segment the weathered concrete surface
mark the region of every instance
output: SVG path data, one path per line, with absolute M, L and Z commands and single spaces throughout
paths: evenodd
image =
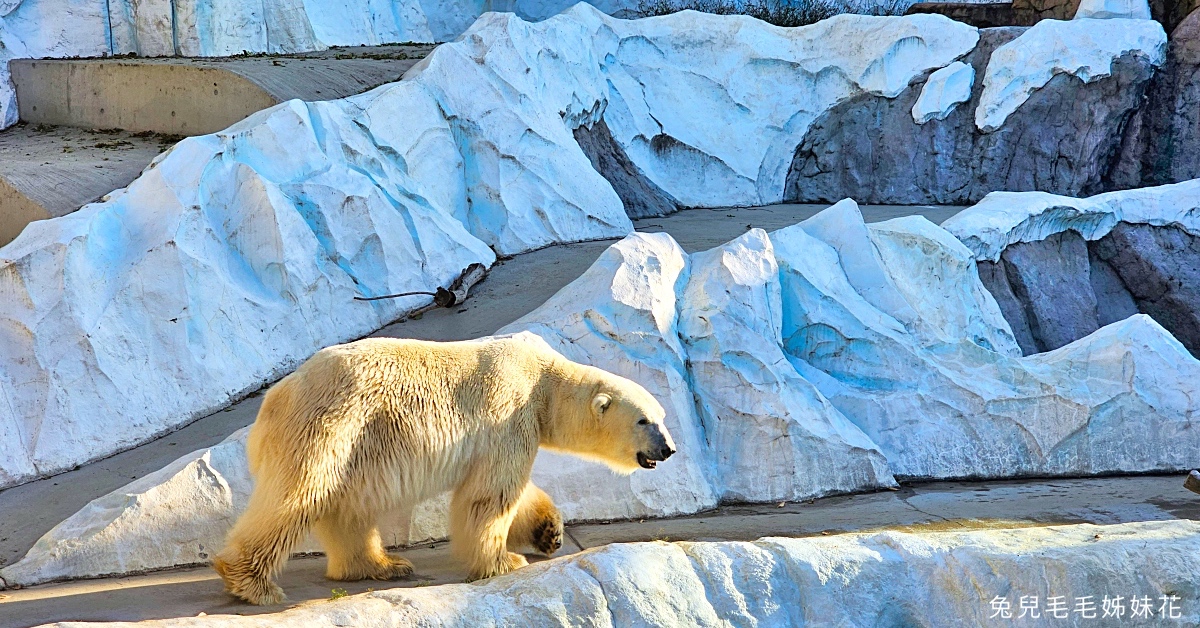
M 932 13 L 944 15 L 954 20 L 980 28 L 990 28 L 1012 26 L 1031 26 L 1042 18 L 1038 13 L 1027 8 L 1023 9 L 1016 8 L 1015 3 L 1003 2 L 935 2 L 917 2 L 906 10 L 905 14 Z
M 262 399 L 257 392 L 219 412 L 200 419 L 175 432 L 141 446 L 68 472 L 0 491 L 0 567 L 16 561 L 47 531 L 94 499 L 161 468 L 187 452 L 214 445 L 254 420 Z M 445 341 L 469 339 L 491 334 L 536 308 L 556 292 L 582 274 L 610 244 L 611 240 L 549 247 L 498 262 L 461 308 L 431 310 L 420 318 L 391 324 L 372 335 Z M 689 209 L 663 218 L 636 221 L 637 231 L 670 233 L 687 252 L 704 250 L 730 240 L 752 227 L 773 230 L 794 224 L 825 209 L 825 205 L 779 205 L 760 208 Z M 865 219 L 874 222 L 918 212 L 937 223 L 960 211 L 960 207 L 863 207 Z
M 561 556 L 611 543 L 646 541 L 748 541 L 767 536 L 803 537 L 886 530 L 913 532 L 971 530 L 1086 523 L 1103 524 L 1200 518 L 1200 499 L 1182 487 L 1183 475 L 1037 481 L 917 484 L 892 492 L 826 498 L 811 502 L 776 505 L 729 505 L 701 515 L 672 519 L 601 522 L 569 526 Z M 239 604 L 222 592 L 216 574 L 207 568 L 189 568 L 138 576 L 47 585 L 0 593 L 0 618 L 4 626 L 20 627 L 58 621 L 129 621 L 222 614 L 276 613 L 286 607 L 255 607 Z M 403 550 L 402 554 L 416 564 L 417 576 L 410 580 L 391 582 L 332 583 L 323 578 L 324 558 L 293 559 L 280 579 L 295 605 L 328 599 L 334 587 L 352 593 L 458 582 L 464 576 L 451 560 L 445 544 Z
M 1194 11 L 1175 28 L 1171 35 L 1166 61 L 1155 74 L 1147 90 L 1146 101 L 1131 118 L 1122 143 L 1119 159 L 1113 169 L 1108 187 L 1118 189 L 1174 183 L 1200 177 L 1200 11 Z
M 284 56 L 251 56 L 205 59 L 172 58 L 12 60 L 11 67 L 21 119 L 29 123 L 195 135 L 217 132 L 259 110 L 293 98 L 315 101 L 346 97 L 398 79 L 433 48 L 431 44 L 338 49 Z
M 1012 4 L 1014 11 L 1036 16 L 1036 20 L 1048 19 L 1067 20 L 1073 18 L 1081 0 L 1013 0 Z
M 66 127 L 41 127 L 33 125 L 20 125 L 0 132 L 0 246 L 9 243 L 31 221 L 65 215 L 129 183 L 161 152 L 170 146 L 169 138 L 137 135 L 126 132 L 96 132 Z
M 1074 196 L 1100 192 L 1121 142 L 1122 129 L 1140 102 L 1153 71 L 1151 61 L 1140 55 L 1122 55 L 1112 65 L 1110 76 L 1087 82 L 1070 74 L 1057 74 L 1019 106 L 995 131 L 985 133 L 977 127 L 977 110 L 984 95 L 985 72 L 995 50 L 1026 32 L 1025 28 L 981 29 L 979 45 L 963 59 L 976 72 L 970 100 L 955 107 L 945 118 L 918 124 L 912 117 L 925 80 L 917 79 L 895 99 L 866 94 L 842 102 L 814 122 L 798 147 L 788 173 L 784 198 L 791 202 L 832 202 L 848 196 L 867 203 L 974 203 L 993 190 L 1041 190 Z

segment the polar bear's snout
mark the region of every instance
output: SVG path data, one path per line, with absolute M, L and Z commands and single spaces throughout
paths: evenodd
M 638 464 L 644 469 L 655 469 L 657 462 L 664 461 L 676 452 L 675 446 L 669 434 L 661 423 L 656 422 L 642 425 L 648 432 L 648 439 L 649 445 L 645 451 L 638 452 L 637 457 Z

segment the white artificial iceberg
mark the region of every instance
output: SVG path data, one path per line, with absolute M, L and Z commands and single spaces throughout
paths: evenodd
M 969 101 L 974 83 L 975 73 L 973 66 L 957 61 L 932 73 L 924 84 L 912 110 L 913 119 L 920 125 L 932 120 L 943 120 L 960 104 Z
M 978 260 L 999 261 L 1004 250 L 1015 243 L 1036 242 L 1066 231 L 1073 231 L 1087 241 L 1099 240 L 1111 232 L 1118 223 L 1144 224 L 1158 227 L 1173 226 L 1200 237 L 1200 179 L 1173 184 L 1105 193 L 1086 198 L 1075 198 L 1040 192 L 993 192 L 973 206 L 946 220 L 941 226 L 965 244 Z

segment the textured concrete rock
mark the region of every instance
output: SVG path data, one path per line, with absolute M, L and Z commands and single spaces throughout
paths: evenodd
M 1115 61 L 1128 55 L 1142 56 L 1151 66 L 1159 67 L 1165 59 L 1167 37 L 1160 24 L 1149 20 L 1093 20 L 1082 19 L 1069 21 L 1046 20 L 1038 23 L 1012 41 L 998 48 L 992 55 L 983 78 L 983 93 L 975 113 L 976 127 L 985 132 L 994 131 L 1035 92 L 1044 87 L 1058 74 L 1070 74 L 1086 83 L 1109 76 Z
M 932 73 L 922 88 L 920 94 L 912 110 L 913 118 L 919 125 L 933 119 L 943 120 L 954 107 L 970 99 L 975 74 L 972 66 L 957 61 Z
M 1026 354 L 1038 353 L 1084 337 L 1098 326 L 1121 320 L 1137 312 L 1148 314 L 1173 334 L 1195 355 L 1200 355 L 1200 240 L 1195 217 L 1197 182 L 1105 194 L 1083 200 L 1036 194 L 995 195 L 944 225 L 978 253 L 981 277 L 995 296 Z
M 308 0 L 269 0 L 250 4 L 217 0 L 113 0 L 101 3 L 76 0 L 8 0 L 0 5 L 0 116 L 0 130 L 16 122 L 17 114 L 6 62 L 12 58 L 78 57 L 134 54 L 140 56 L 226 56 L 250 53 L 288 53 L 323 50 L 332 46 L 376 45 L 385 43 L 450 41 L 466 30 L 482 11 L 511 11 L 526 19 L 543 20 L 573 6 L 573 0 L 500 0 L 486 5 L 465 0 Z M 605 13 L 625 15 L 638 5 L 624 0 L 596 0 L 592 3 Z
M 1107 327 L 1057 351 L 1023 359 L 999 308 L 975 275 L 972 252 L 924 219 L 908 218 L 870 225 L 857 243 L 819 240 L 804 223 L 771 235 L 783 279 L 783 344 L 799 372 L 880 447 L 896 475 L 923 477 L 988 477 L 1047 474 L 1088 474 L 1115 467 L 1129 470 L 1186 464 L 1187 452 L 1177 442 L 1196 438 L 1187 427 L 1199 408 L 1190 400 L 1200 366 L 1175 339 L 1145 315 Z M 832 233 L 851 234 L 862 219 L 844 207 Z M 1145 431 L 1152 424 L 1145 450 L 1121 441 L 1127 430 Z M 876 264 L 889 281 L 862 281 L 864 266 Z M 910 308 L 891 306 L 898 294 Z
M 998 263 L 980 262 L 980 276 L 1000 304 L 1014 330 L 1028 328 L 1028 338 L 1017 337 L 1026 355 L 1054 349 L 1090 334 L 1098 328 L 1140 312 L 1152 316 L 1195 354 L 1200 353 L 1200 245 L 1200 239 L 1176 227 L 1158 227 L 1141 224 L 1118 223 L 1111 232 L 1096 241 L 1086 243 L 1075 231 L 1064 231 L 1037 242 L 1020 242 L 1007 247 Z
M 374 93 L 374 99 L 306 104 L 293 101 L 257 114 L 222 133 L 187 139 L 160 157 L 127 188 L 63 218 L 34 222 L 0 254 L 0 336 L 3 355 L 0 392 L 8 401 L 0 412 L 0 486 L 65 469 L 142 442 L 211 412 L 284 373 L 324 345 L 363 336 L 429 299 L 421 296 L 365 303 L 352 297 L 429 289 L 447 284 L 471 263 L 491 264 L 495 254 L 457 222 L 446 199 L 462 200 L 451 176 L 459 157 L 435 102 L 412 83 Z M 385 115 L 406 125 L 370 124 Z
M 1155 226 L 1175 226 L 1192 235 L 1200 235 L 1200 181 L 1188 181 L 1182 183 L 1100 194 L 1087 198 L 1076 198 L 1040 192 L 998 192 L 990 194 L 979 203 L 946 220 L 942 226 L 970 249 L 978 260 L 998 261 L 1005 249 L 1018 242 L 1037 242 L 1057 233 L 1072 229 L 1089 242 L 1106 236 L 1118 223 L 1145 224 Z
M 477 584 L 384 590 L 288 610 L 278 614 L 243 617 L 226 615 L 147 621 L 145 626 L 264 626 L 413 625 L 464 626 L 523 624 L 621 626 L 774 625 L 938 625 L 952 617 L 972 626 L 1016 621 L 1021 596 L 1037 596 L 1048 619 L 1050 599 L 1059 597 L 1068 618 L 1079 617 L 1073 611 L 1080 597 L 1100 610 L 1103 598 L 1121 596 L 1125 615 L 1120 620 L 1079 620 L 1100 625 L 1200 623 L 1196 582 L 1200 574 L 1193 556 L 1200 550 L 1200 524 L 1185 520 L 1100 526 L 1088 524 L 1048 527 L 912 533 L 890 531 L 807 538 L 766 538 L 751 542 L 703 542 L 614 544 L 518 570 L 514 574 Z M 1128 600 L 1133 596 L 1150 598 L 1150 618 L 1129 619 Z M 996 601 L 1007 602 L 1011 618 L 996 618 Z
M 609 182 L 621 200 L 627 215 L 632 219 L 663 216 L 677 211 L 680 207 L 678 203 L 647 178 L 629 158 L 622 147 L 614 140 L 605 122 L 601 119 L 590 126 L 585 125 L 574 129 L 574 137 L 594 168 Z
M 1148 314 L 1165 327 L 1196 355 L 1200 355 L 1200 238 L 1175 227 L 1158 227 L 1123 223 L 1116 226 L 1108 235 L 1090 244 L 1096 258 L 1114 271 L 1122 285 L 1113 287 L 1115 301 L 1122 295 L 1129 295 L 1139 311 Z
M 1009 3 L 987 2 L 983 3 L 969 2 L 949 2 L 933 1 L 915 3 L 906 10 L 905 14 L 930 13 L 944 15 L 956 21 L 980 28 L 991 28 L 1013 26 L 1031 26 L 1041 19 L 1037 12 L 1027 8 L 1019 9 Z
M 1021 346 L 1026 355 L 1060 348 L 1099 329 L 1096 294 L 1093 293 L 1087 243 L 1075 232 L 1067 231 L 1034 243 L 1017 243 L 1005 250 L 998 265 L 1005 276 L 1007 287 L 989 288 L 994 295 L 1011 293 L 1024 316 L 1014 327 L 1028 327 L 1034 344 Z M 981 272 L 981 277 L 996 275 Z
M 1013 0 L 1012 4 L 1014 11 L 1033 14 L 1035 18 L 1031 24 L 1044 19 L 1063 20 L 1068 20 L 1074 17 L 1081 0 Z
M 887 17 L 840 15 L 800 29 L 778 29 L 744 16 L 724 17 L 686 11 L 669 17 L 614 23 L 612 28 L 623 37 L 602 65 L 611 91 L 602 115 L 614 138 L 651 181 L 684 206 L 749 206 L 781 202 L 791 158 L 813 121 L 845 100 L 866 93 L 892 98 L 904 91 L 913 79 L 945 66 L 970 51 L 978 40 L 977 29 L 934 15 Z M 623 35 L 629 28 L 636 28 L 638 37 Z
M 797 500 L 834 492 L 849 492 L 895 484 L 879 449 L 795 370 L 782 351 L 781 330 L 783 326 L 779 276 L 773 248 L 765 232 L 755 229 L 721 247 L 693 255 L 691 273 L 680 302 L 680 333 L 685 345 L 697 404 L 718 473 L 713 475 L 724 499 L 739 501 Z
M 1072 19 L 1107 19 L 1118 18 L 1147 20 L 1151 19 L 1151 11 L 1147 0 L 1081 0 Z
M 985 132 L 976 127 L 975 117 L 986 103 L 984 82 L 976 80 L 970 100 L 951 109 L 946 116 L 918 124 L 913 118 L 925 88 L 915 83 L 894 99 L 865 94 L 840 104 L 815 121 L 797 148 L 787 179 L 785 198 L 797 202 L 835 201 L 847 196 L 869 203 L 934 203 L 957 204 L 975 202 L 993 190 L 1043 190 L 1075 195 L 1097 191 L 1103 186 L 1127 120 L 1139 105 L 1153 70 L 1152 60 L 1137 53 L 1114 58 L 1104 77 L 1089 82 L 1065 72 L 1056 75 L 1021 102 L 996 130 Z M 980 77 L 1002 62 L 998 50 L 1021 42 L 1030 31 L 1014 27 L 980 30 L 980 43 L 963 61 Z

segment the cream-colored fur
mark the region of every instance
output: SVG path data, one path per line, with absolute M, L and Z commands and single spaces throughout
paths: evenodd
M 413 572 L 411 562 L 385 553 L 376 525 L 380 514 L 400 504 L 412 504 L 452 489 L 450 544 L 473 580 L 503 574 L 528 564 L 523 556 L 509 551 L 510 540 L 543 550 L 556 535 L 561 542 L 561 518 L 547 495 L 528 481 L 538 445 L 602 461 L 623 474 L 669 456 L 675 448 L 662 422 L 666 413 L 650 394 L 636 383 L 593 367 L 572 363 L 547 347 L 513 338 L 476 342 L 441 343 L 377 338 L 331 347 L 321 351 L 269 390 L 247 440 L 247 454 L 256 483 L 247 508 L 213 563 L 231 593 L 257 605 L 282 602 L 284 592 L 272 581 L 293 548 L 314 528 L 328 556 L 328 577 L 339 580 L 400 578 Z M 547 520 L 557 530 L 545 531 Z

